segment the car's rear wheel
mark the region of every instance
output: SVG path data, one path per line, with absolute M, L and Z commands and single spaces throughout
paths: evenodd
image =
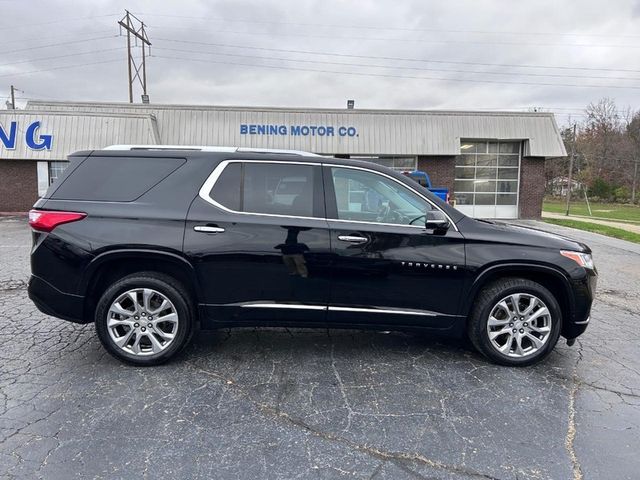
M 483 289 L 476 300 L 469 322 L 468 329 L 469 338 L 478 350 L 493 361 L 504 365 L 521 366 L 531 365 L 545 358 L 554 348 L 559 338 L 562 320 L 561 310 L 553 294 L 543 286 L 530 280 L 519 278 L 508 278 L 495 281 Z
M 123 361 L 137 365 L 156 365 L 167 361 L 187 344 L 191 336 L 194 320 L 194 310 L 190 296 L 183 286 L 167 275 L 154 272 L 144 272 L 127 276 L 109 286 L 105 291 L 98 302 L 95 314 L 96 331 L 100 340 L 110 354 Z

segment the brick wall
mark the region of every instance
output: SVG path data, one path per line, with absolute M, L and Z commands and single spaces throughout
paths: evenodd
M 4 160 L 0 159 L 0 212 L 25 212 L 30 209 L 38 198 L 37 169 L 37 163 L 33 161 L 9 160 Z
M 439 187 L 448 188 L 451 193 L 453 193 L 455 170 L 455 157 L 420 156 L 418 158 L 418 170 L 425 171 L 429 176 L 434 187 Z
M 544 163 L 544 159 L 535 157 L 523 157 L 521 162 L 520 183 L 519 210 L 519 218 L 530 218 L 535 219 L 541 217 L 541 212 L 544 193 Z

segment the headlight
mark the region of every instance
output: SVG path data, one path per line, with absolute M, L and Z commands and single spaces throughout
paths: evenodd
M 594 269 L 594 265 L 592 255 L 586 253 L 571 251 L 566 251 L 562 250 L 564 251 L 560 251 L 561 255 L 562 255 L 575 261 L 579 265 L 585 268 L 590 269 Z

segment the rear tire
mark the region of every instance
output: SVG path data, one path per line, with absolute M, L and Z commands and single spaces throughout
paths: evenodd
M 468 322 L 468 337 L 478 351 L 496 363 L 509 366 L 527 366 L 541 361 L 553 350 L 559 338 L 562 324 L 562 316 L 559 304 L 551 292 L 538 283 L 522 278 L 503 278 L 495 281 L 484 287 L 477 297 Z
M 167 275 L 155 272 L 142 272 L 127 276 L 115 282 L 106 289 L 98 302 L 95 312 L 95 324 L 98 337 L 105 348 L 112 356 L 126 363 L 141 366 L 157 365 L 166 362 L 187 345 L 191 338 L 195 321 L 195 311 L 192 299 L 188 292 L 179 282 Z

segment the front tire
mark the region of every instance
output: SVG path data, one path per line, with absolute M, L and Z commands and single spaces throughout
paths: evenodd
M 541 361 L 553 350 L 559 338 L 562 322 L 561 310 L 555 297 L 543 286 L 533 281 L 521 278 L 507 278 L 497 280 L 486 286 L 477 297 L 468 324 L 468 336 L 477 350 L 496 363 L 511 366 L 527 366 Z
M 154 272 L 143 272 L 127 276 L 117 281 L 107 288 L 98 302 L 95 313 L 95 322 L 97 334 L 105 349 L 114 357 L 127 363 L 140 366 L 158 365 L 167 361 L 183 348 L 191 338 L 194 321 L 194 310 L 191 297 L 183 286 L 170 276 Z

